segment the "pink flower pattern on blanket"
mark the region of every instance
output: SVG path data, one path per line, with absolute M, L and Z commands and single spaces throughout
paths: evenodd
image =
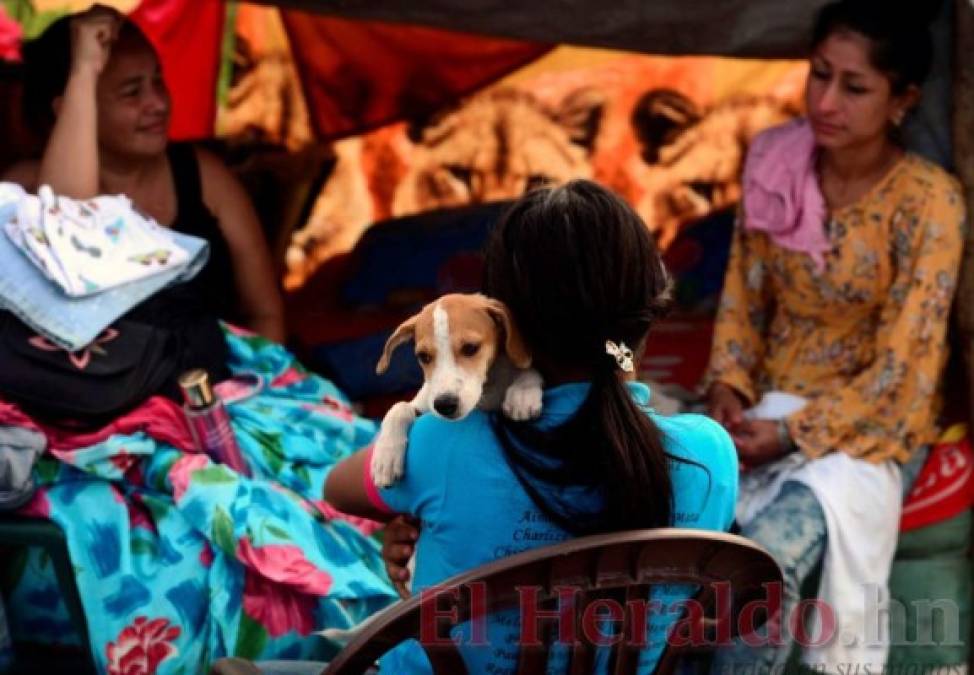
M 325 396 L 321 403 L 308 403 L 301 406 L 306 410 L 336 418 L 344 422 L 351 422 L 354 418 L 354 411 L 333 397 Z
M 179 502 L 189 487 L 191 479 L 191 474 L 197 470 L 204 468 L 210 464 L 209 458 L 203 454 L 187 454 L 180 457 L 173 465 L 170 471 L 169 476 L 173 490 L 174 501 Z
M 271 384 L 272 387 L 285 387 L 305 379 L 307 376 L 295 368 L 289 368 L 273 380 Z
M 358 531 L 367 536 L 370 536 L 384 526 L 382 523 L 366 518 L 349 515 L 339 511 L 323 500 L 314 500 L 312 503 L 319 509 L 324 516 L 330 520 L 334 519 L 346 521 L 355 527 Z
M 292 631 L 302 635 L 308 635 L 315 629 L 314 614 L 316 600 L 314 596 L 301 593 L 279 586 L 257 574 L 248 570 L 245 574 L 245 587 L 243 599 L 243 609 L 246 615 L 259 623 L 271 637 L 278 637 Z
M 284 348 L 255 336 L 245 338 L 226 332 L 230 370 L 243 381 L 255 373 L 264 384 L 228 407 L 234 429 L 257 474 L 249 479 L 215 464 L 195 449 L 179 404 L 158 396 L 101 428 L 83 431 L 38 425 L 13 405 L 0 400 L 0 423 L 38 430 L 48 438 L 48 452 L 38 460 L 34 476 L 38 491 L 19 513 L 49 518 L 64 529 L 84 604 L 92 653 L 97 655 L 100 672 L 169 675 L 205 672 L 215 657 L 233 655 L 255 660 L 320 658 L 320 644 L 307 635 L 342 615 L 352 626 L 397 597 L 382 569 L 377 541 L 322 515 L 321 488 L 333 463 L 373 441 L 376 424 L 358 416 L 343 424 L 334 411 L 348 405 L 333 384 L 306 372 Z M 42 644 L 61 644 L 65 639 L 44 603 L 31 600 L 18 606 L 20 625 L 51 625 L 35 632 Z M 17 598 L 47 597 L 48 580 L 24 572 L 14 583 Z M 47 352 L 74 370 L 64 353 Z M 321 412 L 304 409 L 308 403 L 323 405 Z M 227 589 L 237 589 L 235 600 L 228 602 Z M 85 373 L 98 363 L 94 353 Z
M 201 548 L 199 556 L 200 563 L 204 568 L 208 568 L 212 566 L 214 558 L 213 548 L 207 543 Z
M 109 675 L 149 675 L 155 672 L 162 661 L 178 653 L 178 649 L 171 643 L 180 635 L 181 629 L 177 626 L 171 626 L 166 618 L 158 618 L 150 621 L 146 616 L 135 617 L 134 622 L 122 630 L 115 642 L 109 642 L 106 648 Z
M 273 544 L 261 546 L 254 546 L 248 537 L 244 536 L 239 540 L 236 553 L 238 559 L 252 570 L 273 581 L 286 584 L 303 593 L 322 596 L 327 595 L 332 583 L 331 577 L 308 561 L 301 549 L 293 545 Z

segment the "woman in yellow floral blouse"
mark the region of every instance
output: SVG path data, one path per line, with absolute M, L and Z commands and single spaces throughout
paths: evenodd
M 732 433 L 742 467 L 738 520 L 743 533 L 765 546 L 778 559 L 786 578 L 781 640 L 767 648 L 747 650 L 740 644 L 719 654 L 718 665 L 745 662 L 780 667 L 787 659 L 801 582 L 825 558 L 820 596 L 834 609 L 833 639 L 805 648 L 805 663 L 825 664 L 829 672 L 842 663 L 884 664 L 888 646 L 877 641 L 845 639 L 873 630 L 862 610 L 864 589 L 877 588 L 876 603 L 883 603 L 898 528 L 901 480 L 898 465 L 937 436 L 938 390 L 947 351 L 945 332 L 962 249 L 964 210 L 958 183 L 935 165 L 905 151 L 894 141 L 895 131 L 916 101 L 931 60 L 931 42 L 925 23 L 858 0 L 842 0 L 824 8 L 816 23 L 806 96 L 808 119 L 765 133 L 752 144 L 744 177 L 745 195 L 729 261 L 706 380 L 710 413 Z M 818 628 L 829 629 L 828 617 L 820 611 Z

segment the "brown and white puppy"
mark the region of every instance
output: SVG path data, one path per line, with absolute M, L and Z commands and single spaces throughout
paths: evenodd
M 540 375 L 530 368 L 531 357 L 505 305 L 480 294 L 449 294 L 424 307 L 419 313 L 402 323 L 388 340 L 375 370 L 380 374 L 387 370 L 392 351 L 412 339 L 415 343 L 415 352 L 424 374 L 424 384 L 411 402 L 398 402 L 385 415 L 373 450 L 371 472 L 375 484 L 381 488 L 391 485 L 402 476 L 409 429 L 417 416 L 429 411 L 445 419 L 454 420 L 462 419 L 476 407 L 486 410 L 502 409 L 514 421 L 536 418 L 541 413 L 542 383 Z

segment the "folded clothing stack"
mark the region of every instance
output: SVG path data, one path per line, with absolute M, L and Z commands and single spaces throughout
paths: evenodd
M 36 197 L 13 183 L 0 183 L 0 225 L 7 236 L 0 235 L 0 308 L 8 309 L 27 325 L 60 347 L 74 352 L 88 345 L 118 318 L 165 287 L 192 279 L 207 262 L 209 250 L 207 241 L 166 229 L 135 211 L 130 200 L 122 196 L 107 196 L 86 200 L 74 200 L 54 195 L 44 186 Z
M 17 184 L 0 184 L 0 211 L 7 205 L 15 205 L 16 214 L 4 222 L 4 230 L 10 239 L 46 277 L 58 285 L 70 297 L 82 297 L 158 274 L 166 270 L 184 267 L 190 255 L 176 241 L 172 233 L 151 219 L 141 215 L 125 196 L 101 196 L 86 200 L 75 200 L 55 195 L 48 186 L 42 186 L 37 196 L 26 194 Z

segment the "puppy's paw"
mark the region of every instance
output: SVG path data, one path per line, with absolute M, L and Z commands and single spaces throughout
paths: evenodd
M 524 421 L 534 419 L 540 416 L 542 408 L 542 388 L 540 379 L 526 378 L 515 382 L 507 388 L 502 406 L 502 410 L 507 417 L 515 421 Z
M 406 449 L 406 440 L 404 436 L 401 440 L 381 436 L 374 446 L 371 461 L 371 473 L 374 484 L 380 488 L 389 487 L 401 478 L 404 472 L 404 461 Z

